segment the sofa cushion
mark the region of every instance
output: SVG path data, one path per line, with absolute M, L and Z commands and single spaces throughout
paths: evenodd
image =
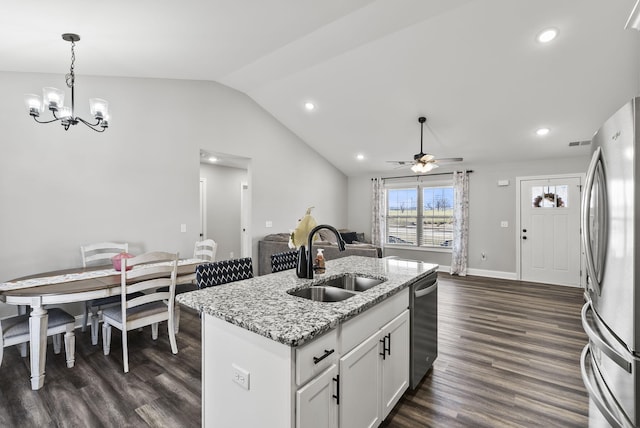
M 271 234 L 264 237 L 263 240 L 267 241 L 288 242 L 290 237 L 290 233 L 279 233 L 275 234 Z

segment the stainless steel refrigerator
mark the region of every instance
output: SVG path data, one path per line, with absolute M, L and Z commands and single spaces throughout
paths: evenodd
M 640 206 L 640 154 L 635 148 L 640 136 L 640 98 L 635 98 L 621 108 L 598 130 L 592 141 L 592 159 L 588 169 L 582 204 L 582 234 L 588 274 L 586 293 L 587 301 L 582 310 L 582 324 L 590 340 L 582 352 L 581 363 L 582 376 L 590 398 L 590 426 L 640 427 L 640 377 L 637 372 L 640 367 L 640 258 L 636 250 L 640 240 L 640 227 L 636 227 Z

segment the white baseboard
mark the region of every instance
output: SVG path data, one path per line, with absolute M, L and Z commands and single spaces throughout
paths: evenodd
M 513 280 L 517 280 L 517 274 L 514 272 L 509 272 L 499 271 L 480 269 L 469 268 L 467 271 L 467 275 L 495 278 Z M 450 266 L 439 265 L 438 271 L 448 273 L 450 272 Z
M 517 280 L 517 274 L 514 272 L 496 271 L 492 270 L 478 269 L 468 269 L 467 274 L 470 275 L 495 278 L 513 280 Z

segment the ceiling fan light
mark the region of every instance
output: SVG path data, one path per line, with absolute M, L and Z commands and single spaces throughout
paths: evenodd
M 421 170 L 421 164 L 414 164 L 411 168 L 411 170 L 415 173 L 419 173 Z

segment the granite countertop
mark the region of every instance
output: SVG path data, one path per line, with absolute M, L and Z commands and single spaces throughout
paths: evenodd
M 176 295 L 177 302 L 194 309 L 221 319 L 276 341 L 293 347 L 301 345 L 331 329 L 409 286 L 424 276 L 437 269 L 438 265 L 418 261 L 394 258 L 374 258 L 358 256 L 350 256 L 326 262 L 326 272 L 311 279 L 298 278 L 294 269 Z M 385 282 L 345 300 L 337 302 L 317 302 L 290 295 L 287 291 L 305 288 L 347 273 L 386 280 Z

